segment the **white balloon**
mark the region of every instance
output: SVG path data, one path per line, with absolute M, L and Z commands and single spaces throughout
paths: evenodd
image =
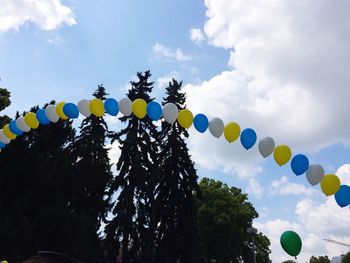
M 309 182 L 312 186 L 319 184 L 321 182 L 324 175 L 325 174 L 324 169 L 321 165 L 317 164 L 313 164 L 311 165 L 310 165 L 306 173 L 306 176 Z
M 119 109 L 122 114 L 127 117 L 131 115 L 132 113 L 132 101 L 128 98 L 125 98 L 121 99 L 118 103 Z
M 79 111 L 83 116 L 88 117 L 91 115 L 91 112 L 89 107 L 90 103 L 90 101 L 86 99 L 82 99 L 84 100 L 79 101 L 77 106 L 78 106 Z
M 170 123 L 168 124 L 173 124 L 177 120 L 178 114 L 178 110 L 177 106 L 173 103 L 168 103 L 164 105 L 163 110 L 163 116 L 166 122 Z
M 9 144 L 11 140 L 6 136 L 4 135 L 3 130 L 2 128 L 0 131 L 0 142 L 2 142 L 4 144 Z
M 45 113 L 47 117 L 51 122 L 56 123 L 59 119 L 60 117 L 57 115 L 56 110 L 56 106 L 51 104 L 49 105 L 45 108 Z
M 265 158 L 273 153 L 273 152 L 275 148 L 275 142 L 273 138 L 269 137 L 264 137 L 266 138 L 261 139 L 259 143 L 259 151 L 261 155 Z
M 224 128 L 224 122 L 219 118 L 214 118 L 209 121 L 209 130 L 212 135 L 217 138 L 218 138 L 223 134 Z
M 21 117 L 17 119 L 16 122 L 16 126 L 23 132 L 28 132 L 32 129 L 26 124 L 24 117 Z

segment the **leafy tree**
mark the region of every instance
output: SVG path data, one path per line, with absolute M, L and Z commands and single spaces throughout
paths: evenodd
M 202 195 L 198 200 L 198 225 L 199 255 L 202 262 L 207 262 L 211 259 L 216 259 L 218 263 L 223 262 L 252 262 L 252 247 L 253 247 L 251 235 L 246 230 L 252 226 L 253 219 L 259 216 L 245 194 L 240 189 L 233 187 L 229 187 L 221 182 L 205 178 L 199 184 Z M 270 262 L 269 257 L 270 252 L 269 247 L 270 243 L 268 238 L 259 233 L 256 237 L 256 253 L 257 262 Z
M 331 262 L 329 258 L 327 257 L 329 256 L 320 256 L 318 257 L 312 256 L 309 261 L 311 263 L 329 263 Z
M 11 95 L 9 91 L 7 89 L 1 88 L 0 89 L 0 112 L 2 111 L 9 106 L 10 106 L 11 102 L 10 99 Z M 6 116 L 0 116 L 0 128 L 1 128 L 10 121 L 10 119 L 9 117 L 5 115 Z
M 157 262 L 175 262 L 179 259 L 183 262 L 194 262 L 194 246 L 196 233 L 195 229 L 196 211 L 196 206 L 194 197 L 192 191 L 199 191 L 196 172 L 194 165 L 189 154 L 185 139 L 188 138 L 188 132 L 176 123 L 171 125 L 163 121 L 160 139 L 160 151 L 158 164 L 160 164 L 160 179 L 156 191 L 156 199 L 159 213 L 157 217 L 159 221 L 157 231 Z M 180 92 L 182 82 L 178 82 L 173 79 L 166 90 L 166 98 L 164 98 L 163 105 L 170 102 L 176 104 L 179 109 L 185 108 L 185 94 Z
M 342 260 L 342 263 L 350 263 L 350 252 L 348 252 Z
M 298 263 L 296 261 L 292 260 L 288 260 L 286 261 L 281 262 L 283 263 Z
M 149 118 L 139 119 L 134 116 L 124 117 L 119 118 L 123 122 L 127 122 L 127 127 L 116 133 L 113 139 L 118 141 L 120 145 L 121 153 L 117 166 L 118 172 L 110 189 L 110 196 L 118 192 L 120 193 L 115 203 L 112 211 L 114 218 L 106 225 L 105 232 L 106 262 L 114 262 L 120 248 L 122 252 L 122 262 L 151 262 L 154 257 L 155 243 L 154 244 L 156 226 L 154 198 L 156 185 L 159 175 L 156 161 L 157 147 L 157 139 L 158 133 L 155 127 Z M 131 88 L 128 92 L 127 96 L 132 101 L 138 98 L 144 99 L 148 103 L 153 100 L 149 95 L 153 88 L 153 82 L 148 81 L 151 75 L 149 71 L 143 73 L 137 73 L 138 80 L 131 82 Z

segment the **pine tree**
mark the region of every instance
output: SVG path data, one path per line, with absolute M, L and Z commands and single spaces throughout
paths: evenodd
M 159 161 L 160 165 L 160 183 L 156 190 L 158 212 L 158 218 L 159 222 L 157 230 L 157 262 L 175 262 L 179 259 L 183 262 L 194 262 L 194 247 L 196 232 L 195 228 L 196 212 L 195 200 L 193 195 L 193 191 L 199 191 L 196 170 L 189 154 L 185 139 L 189 136 L 187 131 L 176 123 L 171 125 L 163 121 L 162 126 Z M 166 90 L 167 97 L 163 99 L 163 105 L 170 102 L 176 104 L 179 109 L 185 109 L 186 94 L 180 92 L 182 83 L 173 79 Z
M 154 255 L 155 226 L 156 228 L 154 199 L 155 185 L 158 179 L 156 159 L 157 147 L 157 139 L 158 133 L 155 127 L 147 116 L 141 120 L 133 116 L 119 118 L 123 122 L 127 122 L 127 127 L 115 134 L 114 140 L 118 140 L 120 145 L 121 153 L 117 166 L 118 173 L 111 188 L 111 195 L 118 192 L 120 193 L 116 201 L 112 212 L 115 217 L 107 224 L 105 231 L 106 234 L 105 245 L 107 249 L 107 256 L 106 261 L 111 262 L 115 262 L 119 249 L 122 251 L 122 262 L 151 262 Z M 128 92 L 127 96 L 132 101 L 138 98 L 145 100 L 148 103 L 153 100 L 149 95 L 153 88 L 153 82 L 149 82 L 150 72 L 146 70 L 145 74 L 137 73 L 138 81 L 131 81 L 131 88 Z
M 113 176 L 111 170 L 110 160 L 108 156 L 108 150 L 106 147 L 106 140 L 109 136 L 108 125 L 102 117 L 97 117 L 92 115 L 84 119 L 80 127 L 80 133 L 71 147 L 72 153 L 76 160 L 74 167 L 74 175 L 69 186 L 73 194 L 70 204 L 72 211 L 79 216 L 84 216 L 87 224 L 86 226 L 92 235 L 92 239 L 89 245 L 91 251 L 89 261 L 97 262 L 97 258 L 102 256 L 98 253 L 100 244 L 100 240 L 97 233 L 101 226 L 101 222 L 106 220 L 106 218 L 110 203 L 110 199 L 106 198 L 107 190 L 110 186 Z M 103 85 L 99 85 L 93 96 L 102 100 L 106 99 L 107 94 Z
M 9 91 L 7 89 L 1 88 L 0 89 L 0 112 L 9 106 L 10 106 L 11 102 L 10 99 L 11 95 Z M 10 119 L 9 117 L 5 115 L 6 116 L 0 116 L 0 129 L 6 124 L 10 121 Z

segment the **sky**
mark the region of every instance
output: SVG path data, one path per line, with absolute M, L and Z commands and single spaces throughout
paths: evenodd
M 254 128 L 259 139 L 271 135 L 278 144 L 287 144 L 292 148 L 293 154 L 302 153 L 307 155 L 311 163 L 322 164 L 326 172 L 338 175 L 343 184 L 350 184 L 350 123 L 348 119 L 350 90 L 348 86 L 350 62 L 350 2 L 338 0 L 299 1 L 255 0 L 185 0 L 169 1 L 153 0 L 145 1 L 127 0 L 80 1 L 74 0 L 0 0 L 0 86 L 11 90 L 12 105 L 4 112 L 13 117 L 15 112 L 27 110 L 34 105 L 43 105 L 50 100 L 75 102 L 90 97 L 97 85 L 103 83 L 111 97 L 122 99 L 137 71 L 151 70 L 155 85 L 153 96 L 160 102 L 167 83 L 172 77 L 183 81 L 189 109 L 194 113 L 204 113 L 209 117 L 220 117 L 226 122 L 236 121 L 244 128 Z M 287 230 L 297 231 L 303 240 L 303 248 L 297 262 L 306 262 L 313 255 L 337 256 L 347 251 L 345 247 L 325 242 L 324 238 L 350 243 L 350 210 L 337 205 L 333 197 L 325 197 L 318 186 L 311 187 L 304 175 L 294 176 L 288 164 L 280 168 L 271 157 L 262 158 L 256 146 L 246 152 L 238 142 L 229 145 L 223 138 L 216 139 L 207 132 L 203 135 L 190 128 L 189 148 L 200 177 L 209 177 L 243 189 L 260 215 L 253 225 L 271 239 L 271 259 L 276 263 L 290 258 L 279 245 L 280 235 Z M 115 162 L 120 154 L 116 145 L 112 145 L 111 158 Z M 121 128 L 117 118 L 107 118 L 111 128 Z

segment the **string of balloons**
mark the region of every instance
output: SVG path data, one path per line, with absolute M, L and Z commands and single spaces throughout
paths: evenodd
M 253 129 L 249 128 L 242 130 L 239 124 L 235 122 L 228 122 L 226 125 L 220 118 L 216 117 L 209 120 L 206 115 L 200 113 L 195 115 L 188 109 L 179 110 L 175 104 L 171 103 L 167 103 L 163 107 L 158 103 L 154 101 L 147 104 L 143 99 L 137 99 L 132 101 L 128 98 L 124 98 L 119 101 L 109 97 L 107 100 L 103 101 L 99 99 L 87 100 L 86 99 L 79 101 L 77 105 L 73 103 L 60 102 L 55 105 L 50 104 L 46 108 L 42 108 L 35 112 L 28 112 L 24 116 L 12 121 L 4 126 L 0 131 L 0 151 L 8 144 L 18 136 L 33 129 L 37 129 L 40 125 L 45 125 L 58 122 L 60 119 L 65 120 L 78 118 L 80 113 L 87 118 L 92 114 L 98 117 L 103 117 L 106 113 L 112 116 L 116 116 L 119 112 L 125 116 L 129 116 L 133 114 L 139 119 L 143 119 L 147 116 L 153 121 L 158 121 L 163 117 L 166 122 L 173 124 L 177 121 L 179 125 L 188 130 L 193 125 L 198 132 L 204 133 L 208 130 L 214 137 L 219 138 L 223 135 L 229 143 L 233 143 L 240 138 L 241 145 L 247 150 L 251 149 L 257 142 L 257 134 Z M 313 186 L 320 184 L 322 192 L 327 196 L 334 195 L 337 203 L 341 208 L 350 205 L 350 186 L 341 184 L 339 177 L 334 174 L 325 174 L 323 167 L 319 164 L 309 164 L 308 158 L 303 154 L 297 154 L 292 157 L 292 150 L 286 145 L 275 145 L 274 139 L 270 137 L 265 137 L 260 140 L 258 144 L 258 148 L 261 155 L 265 158 L 273 154 L 273 158 L 278 165 L 282 166 L 286 164 L 291 160 L 290 164 L 292 170 L 295 175 L 299 176 L 305 173 L 308 181 Z

